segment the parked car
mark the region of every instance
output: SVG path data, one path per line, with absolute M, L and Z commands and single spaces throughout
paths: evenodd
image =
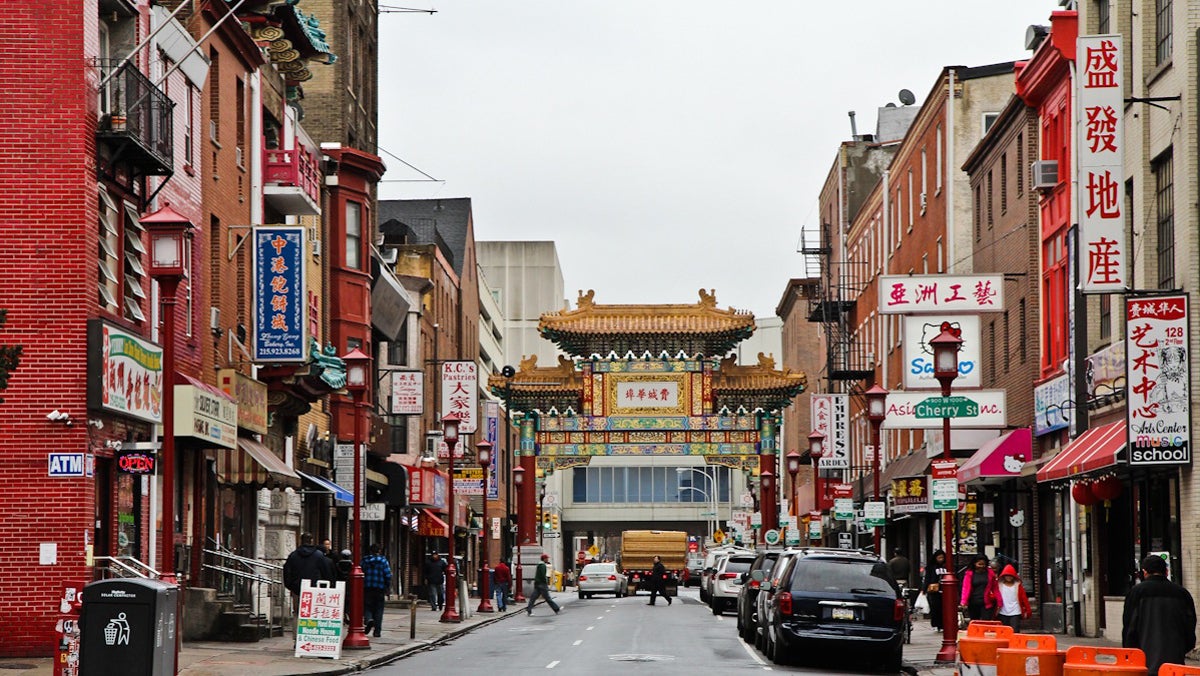
M 698 552 L 690 552 L 687 557 L 685 586 L 700 586 L 703 571 L 705 563 L 705 554 Z
M 764 575 L 760 588 L 760 592 L 755 600 L 755 633 L 753 639 L 754 645 L 765 654 L 769 654 L 767 643 L 767 633 L 765 627 L 769 622 L 769 614 L 773 597 L 780 585 L 780 576 L 786 569 L 791 559 L 800 554 L 802 550 L 797 548 L 790 548 L 780 552 L 770 572 Z
M 752 550 L 731 546 L 709 548 L 706 554 L 704 566 L 701 573 L 700 592 L 700 600 L 705 603 L 710 603 L 713 586 L 713 575 L 721 558 L 729 553 L 736 552 L 753 554 Z
M 748 572 L 743 574 L 743 584 L 740 590 L 737 601 L 737 627 L 740 636 L 748 642 L 753 642 L 757 624 L 756 602 L 760 591 L 781 553 L 781 550 L 771 550 L 760 553 L 755 559 Z
M 596 594 L 612 594 L 617 598 L 627 595 L 627 580 L 625 575 L 619 572 L 615 563 L 592 563 L 584 566 L 577 579 L 577 590 L 579 599 L 590 598 Z
M 822 548 L 800 550 L 798 554 L 790 558 L 777 578 L 779 582 L 770 600 L 765 619 L 767 654 L 777 664 L 788 664 L 804 657 L 839 655 L 861 658 L 894 673 L 900 669 L 903 655 L 903 634 L 906 612 L 905 603 L 885 561 L 868 552 Z
M 735 605 L 740 591 L 743 585 L 743 574 L 748 572 L 756 557 L 754 553 L 731 553 L 721 559 L 716 571 L 713 576 L 713 585 L 710 604 L 714 615 L 720 615 L 726 607 Z

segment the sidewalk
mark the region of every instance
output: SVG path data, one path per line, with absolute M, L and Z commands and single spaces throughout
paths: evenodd
M 179 657 L 179 675 L 184 676 L 239 676 L 249 673 L 259 676 L 279 676 L 354 673 L 423 650 L 471 631 L 477 627 L 496 622 L 522 611 L 525 604 L 510 604 L 508 613 L 473 614 L 479 602 L 478 598 L 469 598 L 470 616 L 455 624 L 444 624 L 438 621 L 442 613 L 431 611 L 427 603 L 419 603 L 416 612 L 415 638 L 410 639 L 410 612 L 408 608 L 387 606 L 381 638 L 370 636 L 371 648 L 363 650 L 343 650 L 339 660 L 294 657 L 294 635 L 289 632 L 283 636 L 247 643 L 223 642 L 187 642 L 182 645 Z M 0 673 L 16 676 L 51 676 L 53 672 L 53 658 L 0 658 Z M 544 611 L 544 602 L 534 612 Z M 553 594 L 557 600 L 564 594 Z

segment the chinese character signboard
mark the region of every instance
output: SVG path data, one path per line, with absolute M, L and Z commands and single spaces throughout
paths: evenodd
M 1130 466 L 1174 464 L 1190 464 L 1190 413 L 1188 299 L 1184 294 L 1126 300 L 1126 348 L 1129 388 L 1127 405 L 1129 460 Z
M 305 258 L 306 228 L 299 226 L 260 226 L 253 229 L 253 295 L 254 329 L 252 344 L 252 360 L 260 362 L 302 362 L 308 360 L 307 347 L 308 338 L 305 305 Z
M 627 380 L 621 379 L 616 382 L 615 395 L 615 406 L 619 411 L 623 409 L 679 409 L 679 390 L 680 382 L 676 380 Z
M 904 316 L 904 384 L 906 389 L 939 389 L 941 384 L 934 377 L 933 349 L 929 342 L 940 334 L 944 326 L 952 331 L 956 331 L 963 342 L 959 352 L 959 375 L 953 382 L 954 388 L 981 388 L 981 324 L 978 315 L 945 316 L 931 315 Z
M 419 371 L 391 371 L 392 390 L 391 397 L 391 415 L 423 415 L 423 373 Z
M 484 489 L 484 473 L 483 468 L 473 467 L 467 468 L 458 468 L 454 470 L 454 492 L 458 495 L 482 496 Z
M 443 417 L 452 414 L 459 416 L 459 434 L 470 434 L 476 431 L 478 412 L 478 391 L 477 364 L 472 361 L 448 361 L 440 364 L 441 382 L 441 413 Z
M 1124 194 L 1123 141 L 1124 106 L 1122 84 L 1122 37 L 1114 35 L 1092 35 L 1078 37 L 1076 71 L 1079 118 L 1076 122 L 1077 135 L 1078 199 L 1080 289 L 1084 292 L 1122 292 L 1129 285 L 1123 209 Z
M 819 461 L 819 469 L 849 469 L 849 451 L 848 438 L 849 416 L 848 395 L 840 394 L 812 394 L 811 399 L 811 417 L 813 429 L 824 435 L 823 454 Z
M 484 405 L 485 439 L 493 446 L 489 462 L 487 484 L 487 499 L 492 500 L 498 499 L 498 458 L 502 450 L 498 444 L 499 434 L 499 403 L 495 401 L 487 401 Z
M 297 607 L 295 657 L 318 657 L 339 659 L 341 653 L 343 625 L 343 612 L 345 597 L 345 582 L 339 581 L 330 586 L 328 581 L 318 581 L 315 587 L 313 581 L 305 579 L 301 581 L 301 590 Z
M 918 476 L 914 477 L 903 477 L 892 480 L 891 485 L 892 507 L 893 513 L 920 513 L 930 511 L 930 501 L 927 476 Z
M 162 361 L 162 348 L 133 334 L 99 320 L 91 320 L 88 327 L 88 391 L 89 407 L 103 409 L 153 423 L 161 423 L 163 382 Z
M 1041 435 L 1054 431 L 1064 429 L 1068 426 L 1068 422 L 1070 410 L 1073 406 L 1070 388 L 1070 379 L 1064 374 L 1034 388 L 1034 423 L 1033 430 L 1035 435 Z
M 1002 274 L 988 275 L 883 275 L 879 278 L 880 313 L 888 314 L 929 313 L 969 313 L 1003 311 L 1004 307 Z

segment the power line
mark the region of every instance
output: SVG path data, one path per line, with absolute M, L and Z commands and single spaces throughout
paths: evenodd
M 398 156 L 382 147 L 377 144 L 376 146 L 379 151 L 386 154 L 400 162 L 409 168 L 426 177 L 429 182 L 439 182 L 444 183 L 444 181 L 435 178 Z M 403 180 L 393 179 L 381 182 L 425 182 L 420 179 Z
M 393 13 L 416 13 L 435 14 L 438 10 L 430 9 L 426 9 L 392 6 L 384 5 L 380 5 L 378 10 L 380 14 Z

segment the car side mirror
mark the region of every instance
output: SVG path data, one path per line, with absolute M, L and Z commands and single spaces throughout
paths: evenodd
M 765 576 L 762 570 L 753 570 L 749 575 L 750 579 L 760 583 L 764 580 Z
M 749 577 L 748 573 L 743 572 L 740 576 L 740 582 L 744 585 L 749 578 Z

